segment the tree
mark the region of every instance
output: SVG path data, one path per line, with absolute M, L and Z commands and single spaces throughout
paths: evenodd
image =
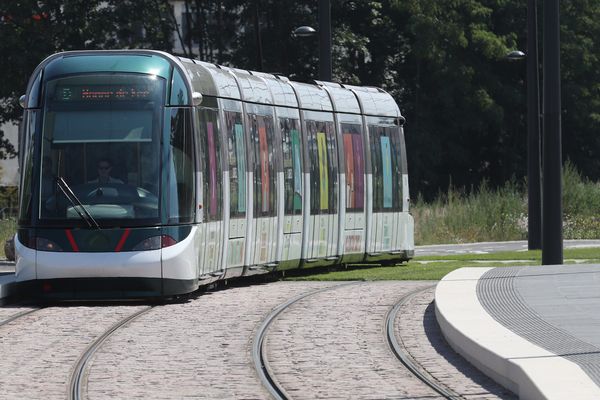
M 397 94 L 407 113 L 407 140 L 410 151 L 409 163 L 413 187 L 429 196 L 435 195 L 439 189 L 447 188 L 450 183 L 459 186 L 477 185 L 484 178 L 495 184 L 503 182 L 515 175 L 522 175 L 524 170 L 524 131 L 523 119 L 524 67 L 510 65 L 503 59 L 509 50 L 516 47 L 519 35 L 525 28 L 525 7 L 514 1 L 432 0 L 395 1 L 393 9 L 397 14 L 396 22 L 402 26 L 408 38 L 407 53 L 394 65 L 402 79 Z
M 506 180 L 525 176 L 526 138 L 525 113 L 525 64 L 506 62 L 505 57 L 509 50 L 526 48 L 526 4 L 518 0 L 331 0 L 333 25 L 333 77 L 338 82 L 382 87 L 394 96 L 407 120 L 406 129 L 412 192 L 431 197 L 452 184 L 461 187 L 475 187 L 485 179 L 491 186 L 503 185 Z M 302 24 L 317 27 L 317 2 L 313 0 L 286 2 L 271 0 L 184 0 L 186 29 L 176 26 L 168 0 L 20 0 L 0 3 L 0 68 L 0 123 L 18 120 L 22 112 L 17 102 L 33 69 L 45 57 L 58 51 L 80 49 L 149 48 L 171 51 L 173 31 L 184 46 L 186 56 L 244 69 L 277 72 L 298 80 L 316 79 L 318 67 L 318 38 L 291 38 L 291 31 Z M 600 176 L 600 158 L 596 157 L 600 143 L 600 72 L 596 66 L 600 58 L 600 46 L 596 38 L 600 33 L 600 3 L 589 0 L 563 0 L 561 4 L 563 119 L 563 140 L 565 155 L 588 177 Z M 13 151 L 0 134 L 0 157 Z
M 168 4 L 155 0 L 152 7 L 147 0 L 21 0 L 0 2 L 0 54 L 4 55 L 0 60 L 0 104 L 0 124 L 19 121 L 22 111 L 17 101 L 23 93 L 30 75 L 38 64 L 46 57 L 56 52 L 70 50 L 123 48 L 152 48 L 169 51 L 172 47 L 171 40 L 174 24 L 166 17 Z M 4 137 L 0 130 L 0 158 L 15 154 L 14 148 Z

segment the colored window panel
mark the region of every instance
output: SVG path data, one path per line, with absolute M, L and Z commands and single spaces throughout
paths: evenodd
M 360 133 L 361 129 L 360 125 L 342 124 L 344 153 L 345 157 L 346 203 L 347 210 L 352 211 L 362 211 L 364 208 L 364 159 L 362 138 Z
M 254 115 L 250 115 L 251 127 L 251 141 L 253 144 L 253 160 L 254 182 L 254 208 L 256 216 L 275 216 L 275 185 L 273 167 L 274 167 L 272 147 L 274 130 L 272 118 L 264 116 Z
M 350 209 L 355 208 L 355 198 L 354 194 L 356 189 L 355 186 L 355 180 L 353 140 L 352 139 L 352 134 L 348 133 L 344 133 L 343 137 L 344 145 L 344 150 L 346 165 L 345 171 L 346 187 L 346 207 Z
M 296 215 L 301 214 L 302 206 L 302 165 L 300 141 L 300 134 L 298 128 L 298 120 L 287 118 L 280 118 L 279 122 L 282 134 L 282 150 L 283 162 L 284 184 L 284 209 L 286 215 Z
M 391 149 L 389 137 L 385 136 L 381 136 L 380 140 L 381 148 L 381 154 L 383 186 L 383 208 L 387 209 L 392 208 L 392 191 L 393 187 L 392 178 L 392 162 Z
M 266 132 L 266 128 L 259 123 L 259 138 L 260 154 L 261 186 L 262 204 L 261 211 L 266 213 L 269 212 L 270 183 L 269 174 L 269 151 L 267 141 Z
M 213 123 L 211 122 L 207 122 L 207 131 L 208 151 L 209 169 L 208 167 L 209 185 L 209 209 L 208 213 L 212 216 L 216 216 L 218 211 L 217 200 L 217 183 L 216 185 L 217 177 L 216 152 L 216 147 L 214 134 Z
M 364 208 L 364 153 L 362 137 L 358 133 L 352 136 L 353 141 L 354 159 L 354 166 L 355 174 L 354 172 L 355 181 L 354 185 L 355 189 L 354 193 L 355 197 L 354 209 L 362 211 Z
M 293 186 L 294 190 L 293 195 L 293 210 L 301 210 L 302 206 L 302 186 L 301 163 L 300 140 L 300 136 L 298 130 L 292 130 L 291 133 L 292 157 L 293 159 L 293 180 L 294 184 Z
M 369 130 L 371 157 L 373 192 L 373 211 L 382 211 L 383 207 L 383 169 L 381 149 L 381 143 L 380 139 L 381 133 L 380 127 L 373 126 L 369 128 Z
M 403 136 L 400 127 L 393 127 L 388 129 L 390 130 L 390 135 L 392 151 L 393 190 L 394 194 L 393 205 L 394 210 L 402 211 L 403 190 L 402 185 L 402 175 L 406 169 L 406 156 Z
M 373 211 L 402 211 L 402 173 L 405 162 L 402 155 L 403 153 L 404 142 L 399 127 L 390 125 L 391 126 L 369 126 L 369 133 L 371 152 L 371 159 L 373 174 Z
M 308 152 L 308 168 L 310 175 L 310 202 L 311 214 L 324 214 L 335 213 L 337 210 L 338 186 L 338 180 L 337 147 L 333 122 L 315 121 L 306 121 Z
M 197 137 L 199 142 L 198 151 L 198 158 L 200 165 L 203 189 L 201 203 L 203 214 L 203 220 L 207 222 L 222 219 L 223 196 L 222 175 L 222 161 L 221 150 L 222 140 L 220 139 L 219 124 L 218 125 L 219 116 L 217 110 L 209 108 L 197 108 L 196 117 L 196 122 L 200 131 Z
M 227 136 L 227 142 L 229 174 L 230 208 L 230 215 L 232 218 L 245 216 L 246 206 L 246 176 L 245 143 L 242 122 L 242 117 L 241 113 L 236 112 L 224 111 Z
M 245 213 L 246 209 L 246 163 L 244 139 L 243 128 L 241 124 L 236 124 L 235 127 L 236 145 L 237 162 L 238 192 L 238 207 L 237 211 L 241 213 Z
M 317 135 L 318 159 L 319 164 L 320 202 L 320 210 L 327 210 L 329 207 L 329 195 L 328 172 L 327 149 L 327 142 L 326 137 L 324 132 L 318 132 Z

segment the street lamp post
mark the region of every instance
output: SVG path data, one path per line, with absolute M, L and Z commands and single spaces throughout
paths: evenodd
M 541 172 L 541 150 L 540 117 L 539 76 L 537 31 L 537 11 L 536 0 L 528 0 L 527 7 L 527 54 L 517 50 L 511 52 L 506 56 L 510 60 L 520 60 L 527 58 L 527 155 L 528 209 L 528 250 L 542 249 L 542 225 Z
M 332 56 L 331 49 L 332 45 L 331 30 L 331 9 L 330 0 L 319 0 L 318 14 L 319 22 L 319 78 L 324 81 L 332 81 Z
M 527 9 L 527 113 L 528 139 L 528 164 L 527 168 L 528 184 L 528 250 L 542 249 L 542 215 L 541 188 L 541 163 L 540 116 L 539 93 L 539 75 L 537 29 L 537 11 L 536 0 L 528 0 Z
M 543 66 L 544 74 L 543 89 L 544 105 L 543 116 L 543 175 L 540 171 L 540 157 L 539 104 L 537 41 L 537 15 L 536 0 L 528 0 L 528 45 L 527 68 L 528 104 L 528 213 L 529 249 L 542 248 L 542 265 L 563 264 L 562 196 L 562 148 L 560 111 L 561 107 L 560 90 L 560 50 L 559 5 L 558 0 L 545 0 L 544 5 L 544 45 Z M 508 55 L 508 59 L 519 59 L 525 57 L 524 52 L 514 51 Z M 542 192 L 540 197 L 540 182 L 542 174 L 543 178 Z
M 319 0 L 318 7 L 318 11 L 319 27 L 318 31 L 319 35 L 319 79 L 325 81 L 332 81 L 332 58 L 331 19 L 331 9 L 330 0 Z M 313 36 L 318 32 L 310 26 L 302 26 L 297 28 L 293 31 L 292 36 L 297 37 L 306 37 Z
M 542 265 L 563 264 L 562 200 L 562 155 L 561 128 L 560 51 L 559 0 L 544 0 L 544 12 L 543 91 L 544 100 L 543 127 L 544 136 L 543 145 L 543 218 L 542 243 Z

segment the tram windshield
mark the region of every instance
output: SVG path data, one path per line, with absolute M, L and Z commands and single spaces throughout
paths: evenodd
M 97 226 L 145 225 L 157 222 L 159 218 L 160 134 L 162 123 L 161 116 L 164 94 L 164 80 L 157 76 L 133 74 L 86 74 L 66 77 L 49 81 L 46 86 L 40 170 L 39 199 L 39 217 L 41 222 L 51 224 L 71 224 Z

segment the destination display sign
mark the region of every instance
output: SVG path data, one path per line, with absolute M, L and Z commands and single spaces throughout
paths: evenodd
M 57 87 L 54 100 L 61 102 L 70 102 L 91 101 L 96 102 L 125 100 L 123 101 L 140 100 L 149 100 L 153 94 L 153 86 L 149 85 L 62 85 Z

